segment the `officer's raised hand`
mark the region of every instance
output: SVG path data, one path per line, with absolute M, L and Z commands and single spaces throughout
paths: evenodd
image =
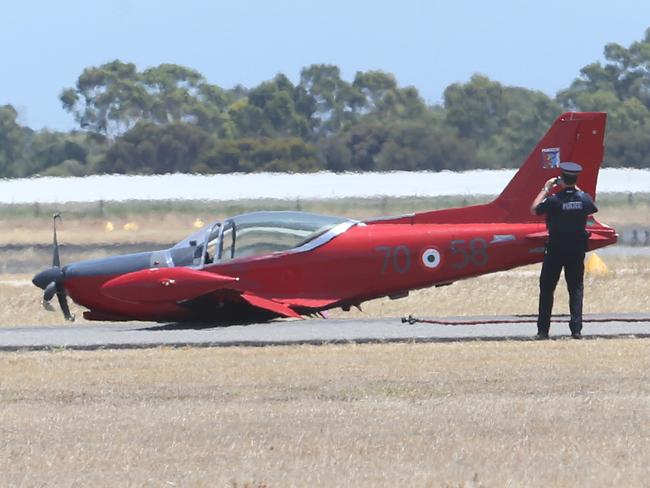
M 543 187 L 543 191 L 548 194 L 554 186 L 559 185 L 560 185 L 562 181 L 560 177 L 553 177 L 546 181 L 546 182 Z
M 561 179 L 557 177 L 553 177 L 546 181 L 542 188 L 534 199 L 531 205 L 530 210 L 531 214 L 537 215 L 536 208 L 548 195 L 553 187 L 561 182 Z

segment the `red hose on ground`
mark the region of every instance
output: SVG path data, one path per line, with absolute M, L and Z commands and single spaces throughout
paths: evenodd
M 402 317 L 400 322 L 409 324 L 424 323 L 429 324 L 450 326 L 471 325 L 500 324 L 505 324 L 536 323 L 537 319 L 535 315 L 529 315 L 513 316 L 513 318 L 499 318 L 491 319 L 487 318 L 478 320 L 447 320 L 425 319 L 416 317 L 410 315 L 407 317 Z M 650 317 L 584 317 L 582 321 L 586 323 L 609 322 L 637 323 L 640 322 L 650 322 Z M 552 322 L 562 321 L 568 319 L 569 315 L 560 315 L 552 317 Z

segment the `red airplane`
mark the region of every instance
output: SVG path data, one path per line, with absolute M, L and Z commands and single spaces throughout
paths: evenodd
M 346 310 L 367 300 L 383 297 L 399 298 L 408 294 L 409 290 L 450 284 L 455 281 L 542 261 L 547 234 L 543 218 L 530 215 L 529 209 L 536 194 L 549 178 L 561 174 L 558 166 L 561 161 L 577 161 L 584 167 L 579 179 L 579 187 L 595 198 L 597 177 L 603 156 L 603 143 L 606 121 L 606 113 L 565 113 L 556 120 L 500 195 L 492 203 L 361 221 L 294 211 L 248 213 L 213 223 L 169 249 L 79 262 L 61 267 L 55 225 L 53 266 L 35 276 L 32 283 L 44 290 L 44 306 L 56 295 L 66 319 L 73 320 L 65 296 L 88 309 L 83 316 L 89 320 L 116 321 L 134 320 L 168 322 L 248 323 L 286 317 L 298 318 L 336 307 Z M 615 230 L 589 217 L 589 251 L 617 242 Z

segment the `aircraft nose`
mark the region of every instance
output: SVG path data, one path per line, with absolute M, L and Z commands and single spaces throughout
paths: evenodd
M 50 283 L 58 281 L 62 276 L 62 272 L 60 268 L 55 266 L 42 271 L 38 273 L 33 277 L 32 282 L 36 286 L 44 290 Z

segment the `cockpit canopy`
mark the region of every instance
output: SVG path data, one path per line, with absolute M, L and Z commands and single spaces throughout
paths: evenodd
M 248 213 L 210 224 L 177 244 L 171 251 L 177 255 L 181 249 L 193 248 L 193 265 L 202 265 L 234 259 L 290 250 L 297 252 L 309 250 L 321 245 L 347 230 L 358 222 L 347 218 L 328 216 L 305 212 L 289 211 L 269 211 Z

